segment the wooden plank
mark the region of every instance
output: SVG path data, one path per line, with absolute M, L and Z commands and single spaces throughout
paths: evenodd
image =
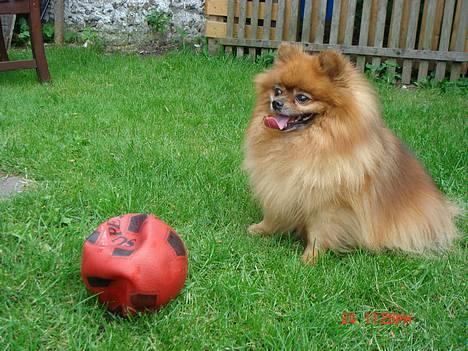
M 304 16 L 302 26 L 302 30 L 301 41 L 304 42 L 309 42 L 310 40 L 311 20 L 312 11 L 312 7 L 311 0 L 305 0 L 304 3 Z
M 337 44 L 339 29 L 340 18 L 341 4 L 341 0 L 334 0 L 333 6 L 332 19 L 330 35 L 330 44 Z
M 387 0 L 381 0 L 379 1 L 378 2 L 378 9 L 376 27 L 374 46 L 377 48 L 381 48 L 383 47 L 383 43 L 385 27 L 386 14 L 387 4 Z M 372 60 L 372 64 L 375 65 L 380 65 L 381 61 L 381 59 L 375 56 Z
M 238 30 L 237 37 L 240 39 L 244 39 L 245 35 L 246 17 L 246 10 L 247 0 L 239 0 L 240 11 L 238 23 Z M 244 54 L 244 47 L 237 47 L 237 56 L 241 58 Z
M 317 25 L 315 33 L 314 43 L 323 43 L 324 34 L 325 22 L 326 10 L 327 0 L 316 0 L 319 1 L 318 16 Z
M 356 0 L 349 0 L 348 6 L 348 10 L 347 21 L 346 20 L 344 43 L 346 45 L 351 45 L 352 43 L 353 34 L 356 9 Z
M 32 69 L 37 67 L 35 60 L 16 60 L 14 61 L 6 61 L 0 62 L 0 71 L 5 71 L 21 69 Z
M 346 17 L 348 13 L 348 4 L 349 0 L 343 0 L 341 3 L 340 17 L 339 24 L 338 44 L 343 44 L 344 40 L 345 32 L 346 21 Z
M 420 0 L 411 0 L 411 5 L 409 18 L 408 29 L 405 48 L 408 49 L 414 49 L 416 41 L 416 35 L 418 23 L 418 18 L 420 7 Z M 412 60 L 403 60 L 402 79 L 402 84 L 410 84 L 411 80 L 412 66 L 413 63 Z
M 363 5 L 361 18 L 360 33 L 359 42 L 359 46 L 367 46 L 368 41 L 369 25 L 370 16 L 371 8 L 371 0 L 364 0 Z M 362 72 L 364 72 L 366 59 L 365 56 L 359 56 L 356 61 L 356 67 Z
M 399 33 L 400 32 L 401 20 L 403 4 L 403 0 L 393 0 L 393 5 L 391 22 L 388 47 L 394 48 L 398 47 Z M 388 73 L 390 76 L 394 76 L 396 71 L 395 67 L 388 67 Z M 396 60 L 390 60 L 390 62 L 396 64 Z
M 258 26 L 259 8 L 260 3 L 259 0 L 253 0 L 252 3 L 251 24 L 251 32 L 249 38 L 252 39 L 256 39 L 257 37 Z M 251 59 L 255 59 L 256 53 L 256 49 L 254 48 L 250 48 L 249 51 L 249 55 L 253 58 Z
M 460 10 L 460 14 L 458 26 L 456 34 L 455 49 L 458 52 L 463 52 L 465 45 L 465 38 L 466 40 L 465 34 L 467 30 L 468 5 L 468 1 L 463 1 L 463 3 Z M 450 80 L 455 80 L 459 79 L 462 66 L 458 63 L 453 63 L 451 69 Z
M 371 11 L 368 40 L 368 46 L 372 46 L 374 44 L 375 40 L 375 35 L 377 19 L 378 7 L 378 0 L 372 0 Z
M 430 50 L 431 48 L 433 29 L 434 23 L 434 19 L 436 7 L 436 0 L 429 0 L 426 2 L 427 6 L 427 10 L 425 27 L 423 41 L 422 50 Z M 426 79 L 428 71 L 429 62 L 425 60 L 421 60 L 419 63 L 418 74 L 417 78 L 418 82 Z
M 411 0 L 403 0 L 402 18 L 400 31 L 399 46 L 397 47 L 405 47 L 406 39 L 408 31 L 409 18 L 410 14 L 410 8 Z
M 270 39 L 271 21 L 272 0 L 265 0 L 265 17 L 263 25 L 263 38 L 264 40 L 268 40 Z M 262 50 L 262 53 L 266 52 L 268 50 Z
M 303 46 L 306 51 L 316 52 L 330 49 L 340 51 L 345 54 L 354 55 L 361 55 L 405 59 L 419 59 L 435 61 L 451 61 L 461 63 L 468 61 L 468 52 L 450 51 L 446 52 L 442 52 L 430 50 L 423 50 L 396 48 L 391 48 L 363 47 L 350 45 L 314 43 L 302 43 Z M 268 48 L 275 49 L 281 44 L 281 41 L 269 40 L 251 40 L 247 39 L 241 40 L 236 38 L 226 39 L 220 39 L 220 43 L 227 45 L 237 45 L 237 44 L 248 47 Z
M 436 3 L 436 8 L 434 18 L 435 23 L 434 24 L 432 37 L 431 48 L 433 50 L 437 50 L 439 41 L 440 41 L 441 27 L 443 19 L 443 13 L 445 0 L 437 0 Z
M 207 0 L 205 7 L 205 16 L 213 16 L 226 17 L 228 14 L 228 10 L 229 4 L 227 3 L 235 0 Z M 254 12 L 254 6 L 253 1 L 247 1 L 246 14 L 246 18 L 252 18 Z M 264 2 L 261 2 L 257 11 L 259 19 L 264 19 L 265 13 L 265 6 Z M 277 18 L 279 4 L 273 3 L 271 15 L 272 19 L 276 20 Z M 239 3 L 235 2 L 235 7 L 234 11 L 235 17 L 240 17 L 240 8 Z
M 288 41 L 296 41 L 297 39 L 297 26 L 298 22 L 299 4 L 299 0 L 291 0 L 291 11 L 289 17 Z
M 278 11 L 276 23 L 276 31 L 275 40 L 282 40 L 283 38 L 284 23 L 285 13 L 285 0 L 278 0 Z
M 205 25 L 206 31 L 206 36 L 210 38 L 219 39 L 223 39 L 227 38 L 226 33 L 227 28 L 227 24 L 222 22 L 208 20 Z M 245 25 L 245 38 L 251 38 L 252 33 L 252 29 L 250 25 Z M 257 30 L 257 40 L 263 41 L 263 27 L 259 26 Z M 234 36 L 233 41 L 237 40 L 236 36 L 238 30 L 238 26 L 239 25 L 235 24 L 233 30 Z M 276 36 L 276 32 L 275 28 L 270 29 L 270 34 L 274 37 Z M 221 44 L 221 41 L 218 42 Z
M 457 34 L 460 22 L 460 16 L 462 12 L 462 1 L 457 1 L 457 4 L 455 12 L 455 16 L 452 31 L 450 46 L 449 50 L 451 51 L 455 50 Z
M 444 13 L 443 18 L 442 29 L 439 47 L 439 51 L 448 51 L 449 46 L 450 42 L 450 34 L 453 21 L 453 16 L 455 8 L 455 0 L 446 0 L 444 8 Z M 438 62 L 436 66 L 435 77 L 435 81 L 442 81 L 445 76 L 446 66 L 446 62 Z
M 390 47 L 398 47 L 399 41 L 401 24 L 402 16 L 403 4 L 403 0 L 393 0 L 392 14 L 389 34 L 388 45 Z
M 234 15 L 235 1 L 233 0 L 228 2 L 228 11 L 227 20 L 226 37 L 229 38 L 233 38 L 234 32 Z M 232 54 L 232 47 L 226 47 L 224 51 L 228 54 Z

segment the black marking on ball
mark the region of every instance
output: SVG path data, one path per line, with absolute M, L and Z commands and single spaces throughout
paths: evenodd
M 130 221 L 128 228 L 128 231 L 135 232 L 133 233 L 138 233 L 140 229 L 140 227 L 147 217 L 147 214 L 140 214 L 133 216 Z
M 113 281 L 114 280 L 100 277 L 89 276 L 91 277 L 87 277 L 88 282 L 91 287 L 108 287 Z
M 171 231 L 170 230 L 167 240 L 170 245 L 174 250 L 175 251 L 177 256 L 185 256 L 186 254 L 185 246 L 180 238 L 175 232 Z
M 100 232 L 96 230 L 96 231 L 93 232 L 86 240 L 91 243 L 94 244 L 95 244 L 98 239 L 100 235 Z
M 129 256 L 135 251 L 133 250 L 127 250 L 119 248 L 115 248 L 112 253 L 112 256 Z
M 131 296 L 131 303 L 134 308 L 139 311 L 142 311 L 146 309 L 152 309 L 156 308 L 157 296 L 157 295 L 136 294 Z

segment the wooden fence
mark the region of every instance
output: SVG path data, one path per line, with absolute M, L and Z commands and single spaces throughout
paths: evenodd
M 268 50 L 277 48 L 282 41 L 301 42 L 306 51 L 316 52 L 328 49 L 334 49 L 350 55 L 359 69 L 363 70 L 367 62 L 377 66 L 384 62 L 397 62 L 402 83 L 408 84 L 413 80 L 422 81 L 431 71 L 437 81 L 448 78 L 454 80 L 466 74 L 468 57 L 468 40 L 467 33 L 468 11 L 468 0 L 206 0 L 205 10 L 206 18 L 206 33 L 211 51 L 224 48 L 225 52 L 239 56 L 248 55 L 254 57 Z M 389 64 L 390 69 L 396 69 Z

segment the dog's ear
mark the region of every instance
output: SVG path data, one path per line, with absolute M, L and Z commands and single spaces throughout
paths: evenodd
M 320 63 L 320 68 L 331 80 L 337 79 L 343 74 L 346 66 L 347 60 L 341 53 L 334 51 L 323 51 L 318 55 L 319 65 Z
M 302 46 L 289 43 L 285 42 L 280 45 L 278 49 L 276 58 L 275 63 L 284 63 L 299 55 L 303 54 L 303 50 Z

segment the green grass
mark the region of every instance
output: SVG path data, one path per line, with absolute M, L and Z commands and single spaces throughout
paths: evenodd
M 466 241 L 460 239 L 452 252 L 433 258 L 412 257 L 397 253 L 372 254 L 361 250 L 344 256 L 327 253 L 314 268 L 300 264 L 301 244 L 291 236 L 256 238 L 246 235 L 247 225 L 261 218 L 260 210 L 251 197 L 245 176 L 241 170 L 243 134 L 254 102 L 252 79 L 263 67 L 242 61 L 177 52 L 163 57 L 141 57 L 129 55 L 108 55 L 77 48 L 49 48 L 47 52 L 54 83 L 39 86 L 32 71 L 0 73 L 0 171 L 26 176 L 36 181 L 31 190 L 0 204 L 0 344 L 4 350 L 165 349 L 185 350 L 232 349 L 284 349 L 305 350 L 344 349 L 433 350 L 464 349 L 466 341 Z M 189 250 L 189 273 L 185 288 L 177 299 L 157 313 L 125 319 L 111 315 L 88 294 L 80 279 L 81 251 L 84 239 L 106 218 L 128 212 L 154 213 L 179 231 Z M 461 204 L 466 203 L 467 155 L 466 90 L 453 88 L 408 91 L 376 83 L 382 98 L 387 122 L 421 159 L 442 190 Z M 405 313 L 414 318 L 407 326 L 365 324 L 366 311 Z M 342 312 L 354 310 L 360 324 L 342 325 Z M 460 231 L 466 234 L 467 220 L 459 220 Z

